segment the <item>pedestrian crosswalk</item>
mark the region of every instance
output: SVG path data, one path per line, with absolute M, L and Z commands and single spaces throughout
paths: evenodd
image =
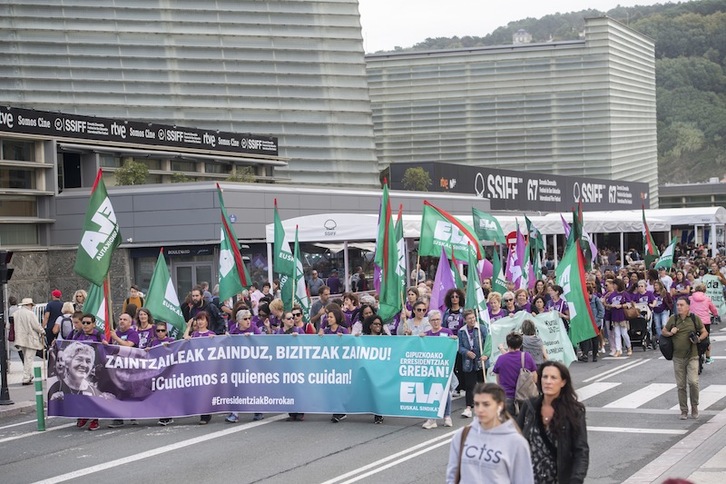
M 674 383 L 653 383 L 642 386 L 635 387 L 631 384 L 624 384 L 620 382 L 595 382 L 576 389 L 579 400 L 589 407 L 618 410 L 637 409 L 645 409 L 678 410 L 676 386 Z M 713 385 L 701 386 L 699 393 L 699 410 L 726 408 L 726 385 L 711 384 Z

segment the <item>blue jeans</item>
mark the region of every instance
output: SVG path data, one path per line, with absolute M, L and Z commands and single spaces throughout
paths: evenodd
M 670 315 L 670 311 L 666 310 L 660 313 L 653 313 L 653 319 L 655 324 L 655 328 L 657 332 L 657 338 L 661 335 L 662 330 L 668 320 Z M 650 332 L 650 327 L 649 330 Z

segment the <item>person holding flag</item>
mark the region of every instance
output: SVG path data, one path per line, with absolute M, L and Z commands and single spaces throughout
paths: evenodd
M 464 311 L 465 326 L 458 333 L 458 352 L 462 358 L 462 375 L 466 406 L 461 415 L 464 418 L 471 418 L 474 402 L 473 390 L 477 383 L 484 381 L 485 364 L 488 358 L 483 352 L 483 348 L 487 337 L 487 331 L 485 326 L 477 324 L 477 317 L 475 311 L 468 309 Z

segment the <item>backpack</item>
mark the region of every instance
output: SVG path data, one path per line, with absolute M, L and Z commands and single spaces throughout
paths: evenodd
M 62 315 L 60 325 L 60 333 L 61 337 L 65 340 L 69 339 L 73 332 L 73 324 L 71 316 Z
M 525 353 L 521 351 L 521 366 L 516 384 L 515 397 L 515 410 L 518 412 L 522 402 L 531 398 L 539 396 L 539 393 L 536 384 L 532 376 L 532 372 L 525 367 Z

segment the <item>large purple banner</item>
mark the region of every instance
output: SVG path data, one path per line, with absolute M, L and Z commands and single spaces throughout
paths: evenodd
M 272 336 L 222 336 L 179 341 L 145 351 L 134 348 L 60 340 L 51 351 L 48 385 L 48 414 L 76 418 L 158 418 L 229 412 L 371 413 L 383 415 L 431 418 L 442 416 L 457 347 L 456 341 L 449 338 L 291 335 Z

